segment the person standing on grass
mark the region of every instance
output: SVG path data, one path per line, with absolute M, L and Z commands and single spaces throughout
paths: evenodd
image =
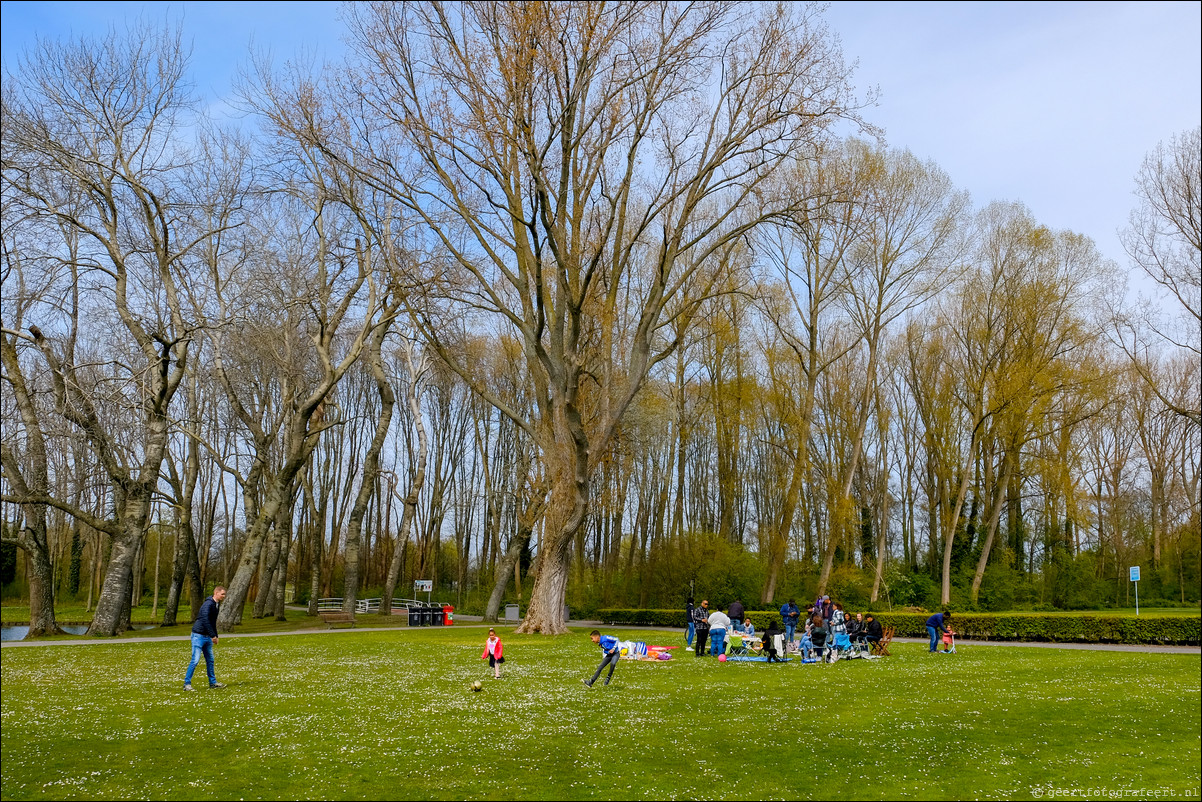
M 484 651 L 481 656 L 481 660 L 488 658 L 490 667 L 494 669 L 494 678 L 501 679 L 501 665 L 504 661 L 503 652 L 503 644 L 496 634 L 494 629 L 489 629 Z
M 693 620 L 696 634 L 695 649 L 695 656 L 700 657 L 704 654 L 705 644 L 709 634 L 708 609 L 708 600 L 703 599 L 701 605 L 693 610 Z
M 184 681 L 184 691 L 193 691 L 192 677 L 202 655 L 205 659 L 209 685 L 210 688 L 225 688 L 224 684 L 217 681 L 215 675 L 213 647 L 219 639 L 216 626 L 220 604 L 226 596 L 226 589 L 222 586 L 217 586 L 211 596 L 201 606 L 198 617 L 193 624 L 191 636 L 192 654 Z
M 591 640 L 596 644 L 600 645 L 603 653 L 603 658 L 591 680 L 581 680 L 588 687 L 592 687 L 608 663 L 609 671 L 603 684 L 607 686 L 612 678 L 620 656 L 619 642 L 617 638 L 610 636 L 602 636 L 598 630 L 593 630 L 590 634 Z
M 794 599 L 790 598 L 787 603 L 780 608 L 780 613 L 786 635 L 787 644 L 793 641 L 796 628 L 800 620 L 800 611 Z
M 937 649 L 937 645 L 940 635 L 947 631 L 946 623 L 952 616 L 951 612 L 945 611 L 944 612 L 935 614 L 928 618 L 926 625 L 930 640 L 929 645 L 929 653 L 935 653 Z
M 736 630 L 740 628 L 742 623 L 745 618 L 745 607 L 740 600 L 735 600 L 729 607 L 727 615 L 735 627 Z
M 711 646 L 710 655 L 714 656 L 725 653 L 726 637 L 731 625 L 731 619 L 719 610 L 715 610 L 708 619 Z
M 695 626 L 693 618 L 694 606 L 694 599 L 691 595 L 687 601 L 685 612 L 687 629 L 686 640 L 686 647 L 691 647 L 695 636 Z

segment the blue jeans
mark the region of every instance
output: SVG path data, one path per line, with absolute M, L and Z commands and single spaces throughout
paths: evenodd
M 192 652 L 191 659 L 185 677 L 185 684 L 191 684 L 194 671 L 198 664 L 202 654 L 205 660 L 208 678 L 210 686 L 216 684 L 216 680 L 214 668 L 214 656 L 211 638 L 197 633 L 191 633 Z
M 687 627 L 686 644 L 688 646 L 692 646 L 695 635 L 695 626 L 694 621 L 690 620 Z
M 786 645 L 793 641 L 795 630 L 797 625 L 797 621 L 785 621 L 786 635 Z
M 930 640 L 929 649 L 930 652 L 935 652 L 937 647 L 938 637 L 938 632 L 936 628 L 928 625 L 926 628 L 928 632 Z
M 723 628 L 711 628 L 710 632 L 711 648 L 710 652 L 711 656 L 722 654 L 725 652 L 725 646 L 726 630 Z

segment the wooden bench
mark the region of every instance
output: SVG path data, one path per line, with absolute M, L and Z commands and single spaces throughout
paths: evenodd
M 872 643 L 871 653 L 880 656 L 891 656 L 888 647 L 895 633 L 895 627 L 883 627 L 881 640 Z
M 352 628 L 355 626 L 355 619 L 353 613 L 342 611 L 320 611 L 319 616 L 329 629 L 337 625 L 345 625 Z

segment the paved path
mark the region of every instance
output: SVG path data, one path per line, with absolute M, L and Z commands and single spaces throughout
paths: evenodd
M 1002 646 L 1032 648 L 1103 651 L 1184 654 L 1202 655 L 1202 646 L 1175 646 L 1153 645 L 978 641 L 957 640 L 957 646 Z M 0 644 L 2 649 L 36 647 L 115 645 L 164 641 L 188 641 L 191 635 L 186 633 L 178 635 L 144 636 L 114 639 L 93 638 L 65 640 L 9 641 Z M 331 635 L 382 630 L 410 629 L 407 625 L 332 630 L 325 628 L 304 629 L 281 632 L 228 634 L 221 637 L 230 640 L 298 635 Z M 490 625 L 482 623 L 482 617 L 456 614 L 455 627 L 484 628 Z M 568 626 L 583 628 L 611 628 L 602 621 L 570 620 Z M 659 631 L 683 635 L 683 628 L 661 627 L 637 627 L 640 631 Z M 894 643 L 928 643 L 927 638 L 895 638 Z M 497 626 L 508 626 L 514 623 L 502 621 Z M 636 627 L 623 627 L 628 630 Z

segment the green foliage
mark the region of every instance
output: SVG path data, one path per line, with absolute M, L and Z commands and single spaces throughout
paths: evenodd
M 1058 615 L 955 613 L 950 624 L 961 638 L 978 640 L 1053 642 L 1199 645 L 1202 618 L 1181 616 Z M 925 623 L 929 613 L 877 612 L 876 616 L 883 626 L 894 626 L 899 637 L 927 637 Z

